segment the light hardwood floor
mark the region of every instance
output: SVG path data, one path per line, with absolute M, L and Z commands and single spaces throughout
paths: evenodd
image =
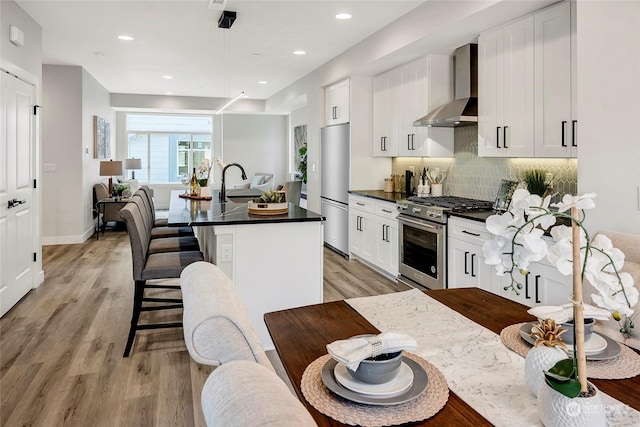
M 33 290 L 0 320 L 0 426 L 205 426 L 200 407 L 200 391 L 212 368 L 197 364 L 191 360 L 185 347 L 181 329 L 139 333 L 130 358 L 122 357 L 130 320 L 133 289 L 129 241 L 126 232 L 116 231 L 78 245 L 47 246 L 43 248 L 43 263 L 45 282 L 38 288 Z M 394 292 L 395 284 L 356 261 L 349 261 L 325 248 L 324 281 L 325 301 Z M 179 309 L 174 315 L 150 314 L 170 319 L 181 318 Z

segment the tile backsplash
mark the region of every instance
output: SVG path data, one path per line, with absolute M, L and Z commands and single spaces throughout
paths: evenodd
M 416 173 L 426 167 L 430 169 L 438 167 L 442 170 L 447 170 L 447 177 L 444 183 L 443 194 L 485 200 L 494 200 L 502 179 L 506 179 L 521 182 L 521 176 L 524 171 L 532 169 L 540 169 L 553 174 L 553 189 L 559 193 L 552 201 L 558 201 L 565 193 L 575 194 L 577 190 L 577 159 L 509 158 L 496 158 L 478 157 L 478 148 L 477 127 L 463 127 L 455 129 L 454 158 L 394 158 L 392 162 L 392 173 L 403 175 L 410 166 L 414 166 Z

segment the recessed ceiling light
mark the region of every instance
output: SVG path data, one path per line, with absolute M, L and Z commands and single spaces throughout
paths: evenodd
M 306 53 L 305 51 L 301 50 L 300 50 L 293 51 L 293 54 L 298 55 L 305 55 Z
M 118 39 L 126 41 L 131 41 L 135 40 L 134 37 L 126 35 L 122 35 L 118 36 Z
M 253 53 L 252 56 L 254 57 L 258 57 L 261 55 L 258 53 Z
M 352 18 L 352 15 L 348 13 L 340 13 L 335 16 L 335 18 L 341 20 L 347 20 Z
M 170 75 L 163 75 L 162 78 L 167 79 L 171 79 L 174 77 Z
M 258 84 L 265 85 L 269 82 L 266 81 L 259 81 Z

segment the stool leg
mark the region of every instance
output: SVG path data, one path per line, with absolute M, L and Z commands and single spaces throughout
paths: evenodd
M 143 301 L 144 287 L 146 281 L 135 281 L 135 285 L 133 306 L 133 310 L 129 334 L 124 352 L 123 357 L 128 357 L 134 341 Z

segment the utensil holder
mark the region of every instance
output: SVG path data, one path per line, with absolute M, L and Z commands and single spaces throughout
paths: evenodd
M 435 184 L 435 183 L 431 185 L 431 195 L 434 196 L 442 196 L 443 189 L 442 188 L 442 184 Z

